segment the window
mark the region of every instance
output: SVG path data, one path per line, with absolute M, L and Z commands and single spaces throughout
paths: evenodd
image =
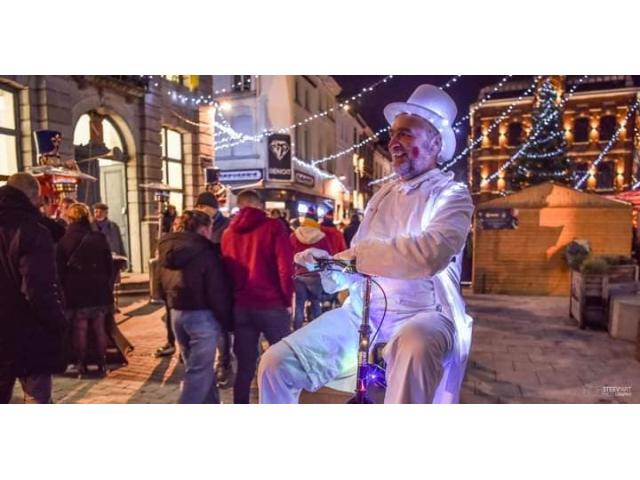
M 231 126 L 234 131 L 241 134 L 249 136 L 253 136 L 253 123 L 252 116 L 249 114 L 245 113 L 234 116 L 231 120 Z M 232 149 L 231 155 L 235 157 L 239 157 L 252 155 L 254 152 L 253 142 L 249 141 L 246 141 L 234 146 Z
M 495 127 L 488 135 L 491 146 L 499 146 L 499 137 L 500 135 L 499 128 Z
M 310 132 L 305 128 L 303 133 L 304 143 L 304 150 L 305 160 L 309 160 L 312 158 L 311 153 L 311 143 Z
M 588 142 L 589 138 L 590 124 L 590 119 L 587 117 L 580 117 L 575 120 L 574 125 L 574 142 Z
M 512 123 L 508 125 L 507 140 L 509 146 L 519 146 L 523 141 L 523 129 L 521 123 Z
M 235 92 L 243 92 L 252 90 L 252 75 L 234 75 L 233 78 L 232 90 Z
M 599 125 L 599 140 L 608 142 L 614 135 L 617 129 L 617 124 L 616 117 L 612 115 L 607 115 L 601 117 Z
M 173 187 L 183 190 L 183 154 L 182 135 L 177 131 L 163 127 L 161 136 L 162 154 L 162 182 Z M 175 206 L 180 211 L 184 208 L 183 199 L 183 192 L 171 192 L 169 202 Z
M 16 96 L 13 92 L 4 89 L 0 86 L 0 175 L 10 175 L 19 171 L 18 144 L 18 126 Z
M 590 170 L 590 166 L 588 162 L 576 162 L 573 167 L 573 183 L 578 181 L 588 174 Z
M 601 190 L 610 190 L 614 188 L 614 182 L 615 178 L 614 173 L 614 162 L 608 161 L 602 161 L 597 165 L 596 182 L 596 189 Z

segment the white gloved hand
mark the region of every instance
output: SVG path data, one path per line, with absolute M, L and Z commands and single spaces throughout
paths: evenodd
M 310 248 L 305 250 L 294 255 L 294 263 L 302 266 L 309 270 L 315 269 L 317 263 L 315 259 L 318 258 L 331 258 L 330 254 L 324 250 L 316 248 Z

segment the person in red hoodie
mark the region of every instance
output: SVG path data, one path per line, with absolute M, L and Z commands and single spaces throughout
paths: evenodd
M 329 210 L 324 216 L 320 228 L 323 233 L 325 233 L 330 249 L 329 254 L 334 255 L 347 249 L 347 247 L 345 239 L 341 231 L 339 231 L 334 222 L 334 214 L 333 210 Z
M 222 236 L 221 249 L 227 272 L 232 276 L 233 284 L 235 329 L 234 350 L 238 363 L 238 369 L 234 386 L 234 403 L 249 403 L 251 381 L 255 374 L 260 333 L 263 333 L 270 345 L 279 341 L 291 331 L 289 327 L 293 292 L 293 255 L 287 232 L 281 221 L 270 218 L 264 213 L 262 202 L 257 192 L 253 190 L 245 190 L 238 195 L 237 204 L 240 209 Z
M 296 277 L 294 282 L 295 294 L 294 330 L 301 328 L 304 318 L 304 307 L 307 300 L 311 303 L 310 321 L 317 317 L 321 314 L 321 299 L 323 292 L 319 273 L 311 273 L 301 266 L 296 266 Z M 325 233 L 321 231 L 315 209 L 312 206 L 307 212 L 304 219 L 299 227 L 291 234 L 290 238 L 294 255 L 310 248 L 317 248 L 332 253 L 331 246 Z

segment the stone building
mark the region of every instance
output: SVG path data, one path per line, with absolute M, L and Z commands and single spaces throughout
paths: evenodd
M 140 185 L 151 182 L 165 182 L 177 189 L 170 199 L 179 210 L 192 206 L 196 194 L 204 186 L 204 167 L 212 165 L 212 134 L 209 109 L 199 100 L 212 94 L 212 80 L 210 76 L 44 76 L 0 75 L 0 175 L 9 175 L 17 171 L 28 170 L 38 162 L 32 132 L 45 129 L 60 131 L 63 137 L 61 158 L 75 158 L 80 168 L 98 179 L 94 184 L 83 184 L 78 192 L 78 200 L 90 203 L 100 200 L 110 205 L 109 217 L 120 225 L 133 272 L 147 271 L 148 259 L 153 256 L 157 234 L 157 204 L 153 198 L 153 192 L 141 189 Z M 84 161 L 97 152 L 105 152 L 104 158 Z
M 565 104 L 563 111 L 564 136 L 567 142 L 567 152 L 572 164 L 572 173 L 581 177 L 588 173 L 583 189 L 599 193 L 613 193 L 628 189 L 638 178 L 640 170 L 640 159 L 638 155 L 640 144 L 640 117 L 637 110 L 625 125 L 618 139 L 603 160 L 594 168 L 593 163 L 625 120 L 630 107 L 637 100 L 640 88 L 634 86 L 630 76 L 591 76 L 581 80 L 579 76 L 553 76 L 552 80 L 560 95 L 576 86 L 575 91 Z M 531 113 L 535 99 L 531 95 L 517 102 L 517 98 L 534 80 L 530 79 L 507 82 L 491 100 L 482 103 L 478 102 L 470 106 L 471 141 L 482 137 L 482 141 L 470 152 L 469 183 L 473 194 L 485 194 L 511 191 L 508 175 L 504 171 L 488 182 L 482 181 L 500 170 L 501 166 L 511 158 L 526 139 L 531 130 Z M 496 128 L 489 132 L 490 125 L 513 103 L 515 108 Z M 494 89 L 492 84 L 479 92 L 479 100 Z

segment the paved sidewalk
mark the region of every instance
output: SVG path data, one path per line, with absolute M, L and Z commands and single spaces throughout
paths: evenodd
M 466 294 L 469 311 L 475 320 L 472 352 L 461 397 L 462 403 L 640 403 L 640 362 L 635 360 L 635 344 L 610 338 L 606 332 L 578 329 L 574 321 L 567 317 L 568 302 L 566 298 L 542 297 L 520 297 Z M 165 334 L 161 320 L 162 308 L 138 301 L 124 308 L 120 328 L 136 348 L 129 358 L 129 365 L 113 371 L 107 378 L 79 380 L 70 374 L 54 378 L 54 401 L 58 403 L 176 403 L 184 370 L 176 357 L 157 359 L 152 354 L 164 342 Z M 303 402 L 342 402 L 346 396 L 327 393 L 315 397 L 303 396 Z M 224 403 L 232 403 L 231 389 L 223 389 L 220 394 Z M 13 402 L 22 402 L 22 393 L 17 386 Z M 254 385 L 252 400 L 257 401 L 257 392 Z
M 466 295 L 469 312 L 475 319 L 471 357 L 461 398 L 463 403 L 640 403 L 640 363 L 635 358 L 635 343 L 612 339 L 606 331 L 580 330 L 574 320 L 568 317 L 568 299 L 556 297 L 515 297 L 499 295 Z

